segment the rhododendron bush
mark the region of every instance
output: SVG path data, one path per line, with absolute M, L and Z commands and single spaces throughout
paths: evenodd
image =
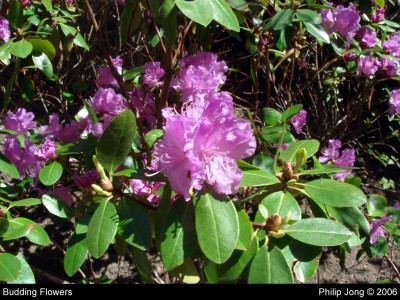
M 33 214 L 40 213 L 54 224 L 67 224 L 65 245 L 57 245 L 65 273 L 79 282 L 100 282 L 93 272 L 92 262 L 111 252 L 123 257 L 130 255 L 144 283 L 154 282 L 150 253 L 160 257 L 163 267 L 175 281 L 187 283 L 209 282 L 289 283 L 310 281 L 317 269 L 323 246 L 337 247 L 344 254 L 361 245 L 360 255 L 385 255 L 382 250 L 389 242 L 399 244 L 399 202 L 393 206 L 382 196 L 365 194 L 356 159 L 363 150 L 362 130 L 384 120 L 391 150 L 398 154 L 400 101 L 400 41 L 398 5 L 395 1 L 342 1 L 338 4 L 325 1 L 157 0 L 95 1 L 10 1 L 0 3 L 0 82 L 2 86 L 0 129 L 0 283 L 33 283 L 36 278 L 28 263 L 31 259 L 11 250 L 14 242 L 25 239 L 42 247 L 55 246 L 54 235 Z

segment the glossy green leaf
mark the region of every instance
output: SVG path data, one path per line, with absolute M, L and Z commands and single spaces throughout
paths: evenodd
M 218 199 L 209 193 L 205 194 L 196 193 L 195 196 L 195 223 L 198 240 L 201 249 L 207 258 L 216 263 L 222 263 L 228 260 L 236 246 L 239 235 L 239 225 L 237 212 L 232 202 L 227 197 L 222 200 Z
M 370 230 L 369 222 L 359 208 L 354 206 L 352 207 L 332 207 L 327 205 L 326 208 L 329 214 L 337 221 L 349 228 L 353 231 L 355 231 L 360 228 L 365 232 L 363 233 L 369 234 Z
M 96 150 L 96 154 L 99 160 L 105 169 L 113 173 L 125 160 L 133 143 L 136 130 L 136 122 L 134 114 L 131 110 L 126 110 L 113 119 L 104 132 L 99 141 Z
M 91 50 L 90 49 L 89 46 L 80 32 L 76 32 L 78 33 L 76 34 L 73 41 L 75 45 L 79 46 L 79 47 L 83 48 L 87 51 Z
M 27 236 L 30 232 L 31 225 L 35 224 L 31 220 L 29 225 L 23 224 L 19 222 L 19 218 L 15 218 L 17 219 L 8 220 L 8 225 L 7 230 L 2 236 L 3 241 L 14 240 L 23 237 Z
M 238 216 L 239 226 L 239 236 L 237 244 L 235 248 L 239 250 L 247 250 L 250 245 L 251 240 L 253 232 L 253 229 L 252 224 L 248 215 L 245 210 L 242 209 L 237 212 Z
M 81 234 L 87 233 L 88 228 L 90 221 L 92 217 L 93 216 L 89 214 L 85 214 L 82 218 L 77 221 L 76 226 L 76 234 L 80 235 Z
M 45 39 L 40 38 L 36 37 L 32 37 L 28 39 L 30 40 L 29 41 L 32 45 L 34 50 L 44 53 L 48 58 L 53 58 L 54 55 L 55 57 L 56 51 L 52 43 Z
M 318 179 L 304 184 L 304 190 L 305 194 L 315 201 L 317 201 L 335 207 L 343 207 L 360 206 L 366 202 L 366 198 L 362 190 L 350 184 L 339 181 L 327 179 Z
M 1 153 L 0 154 L 0 172 L 3 173 L 10 175 L 12 178 L 19 179 L 20 177 L 20 175 L 17 169 L 13 163 L 6 157 Z
M 330 40 L 329 35 L 324 28 L 320 25 L 316 25 L 309 23 L 306 22 L 304 23 L 306 27 L 308 32 L 316 38 L 317 38 L 318 41 L 328 44 L 330 44 Z
M 164 132 L 163 130 L 159 129 L 155 129 L 145 134 L 145 140 L 149 147 L 152 148 L 155 142 L 163 136 Z
M 192 202 L 187 203 L 183 198 L 176 200 L 171 208 L 165 221 L 164 236 L 161 242 L 161 255 L 164 266 L 167 270 L 171 270 L 176 267 L 183 264 L 193 253 L 197 246 L 197 239 L 194 221 L 194 210 Z
M 70 217 L 74 215 L 74 213 L 72 209 L 69 205 L 65 203 L 65 201 L 57 197 L 57 196 L 47 194 L 42 196 L 42 202 L 43 204 L 50 213 L 61 218 L 66 218 Z
M 280 30 L 284 28 L 289 25 L 292 21 L 295 15 L 295 11 L 294 11 L 290 9 L 282 9 L 273 16 L 271 20 L 271 27 L 275 30 Z
M 130 36 L 132 34 L 138 29 L 142 21 L 142 16 L 140 8 L 138 4 L 138 1 L 134 0 L 135 1 L 126 1 L 124 7 L 124 9 L 121 15 L 120 30 L 121 40 L 123 44 L 127 44 L 126 43 Z
M 9 25 L 14 29 L 21 28 L 23 24 L 23 8 L 19 0 L 13 0 L 8 10 L 7 19 L 9 21 Z
M 307 244 L 318 246 L 333 246 L 341 244 L 345 242 L 351 238 L 351 232 L 347 228 L 340 224 L 331 220 L 320 218 L 311 218 L 309 219 L 304 219 L 296 222 L 285 229 L 286 233 L 293 238 Z
M 18 278 L 16 280 L 7 282 L 9 284 L 34 284 L 36 283 L 34 274 L 33 273 L 31 269 L 31 268 L 27 262 L 22 256 L 18 255 L 15 257 L 20 261 L 21 265 L 21 268 L 18 274 Z
M 251 263 L 249 273 L 248 279 L 248 283 L 253 284 L 276 284 L 293 283 L 293 276 L 290 267 L 287 262 L 282 252 L 278 247 L 274 247 L 270 249 L 264 244 L 258 251 Z
M 10 282 L 18 280 L 19 272 L 21 271 L 22 267 L 20 260 L 15 256 L 11 254 L 7 253 L 0 253 L 0 281 Z
M 295 141 L 295 140 L 291 133 L 287 131 L 288 127 L 287 125 L 279 125 L 277 126 L 266 126 L 262 128 L 261 133 L 261 137 L 266 141 L 274 144 L 279 142 L 281 138 L 281 137 L 283 133 L 283 138 L 282 142 L 285 143 L 290 143 Z
M 53 71 L 53 67 L 51 62 L 49 58 L 48 58 L 46 54 L 37 52 L 35 50 L 35 52 L 32 56 L 32 58 L 34 65 L 44 73 L 47 78 L 52 79 L 54 75 Z
M 7 219 L 3 218 L 0 218 L 0 238 L 2 238 L 3 234 L 6 233 L 9 227 L 9 223 Z M 6 208 L 0 205 L 0 209 L 1 208 L 5 209 Z
M 247 171 L 243 171 L 243 176 L 240 185 L 240 187 L 258 186 L 264 186 L 276 184 L 280 183 L 279 179 L 277 177 L 270 173 L 260 170 L 245 170 Z
M 124 199 L 119 202 L 117 208 L 119 219 L 118 229 L 117 231 L 120 236 L 129 244 L 133 246 L 137 247 L 143 250 L 149 249 L 151 243 L 152 237 L 152 233 L 150 220 L 148 215 L 144 208 L 142 207 L 132 199 Z
M 50 0 L 43 0 L 41 1 L 44 6 L 48 12 L 52 13 L 53 9 L 52 1 Z
M 380 217 L 385 215 L 386 213 L 387 201 L 385 197 L 377 194 L 373 194 L 368 198 L 367 205 L 367 210 L 369 215 L 375 217 Z
M 263 111 L 263 120 L 269 125 L 274 126 L 278 124 L 280 122 L 282 115 L 280 112 L 275 109 L 271 108 L 264 108 Z
M 118 216 L 117 211 L 112 203 L 106 199 L 102 199 L 99 206 L 96 210 L 90 221 L 87 233 L 87 239 L 88 249 L 91 255 L 95 258 L 100 258 L 107 250 L 110 244 L 114 238 L 117 230 L 118 224 Z
M 253 170 L 260 170 L 259 168 L 242 160 L 238 160 L 237 162 L 238 166 L 242 171 Z
M 147 283 L 153 283 L 152 268 L 152 267 L 148 259 L 147 254 L 146 252 L 135 247 L 129 247 L 130 251 L 135 266 L 144 282 Z
M 384 8 L 385 6 L 385 0 L 375 0 L 375 2 L 380 8 Z
M 298 114 L 303 107 L 303 105 L 301 104 L 296 104 L 291 106 L 284 111 L 281 118 L 283 120 L 287 120 L 285 121 L 291 120 L 294 116 Z
M 25 40 L 20 40 L 20 41 L 13 43 L 9 49 L 11 54 L 17 57 L 24 58 L 25 58 L 30 54 L 32 53 L 33 47 L 31 43 Z
M 276 214 L 280 215 L 283 218 L 290 215 L 290 220 L 301 220 L 301 211 L 299 205 L 292 195 L 288 192 L 284 193 L 280 191 L 271 194 L 264 198 L 261 203 L 268 211 L 269 215 Z M 261 222 L 266 220 L 264 219 L 259 219 L 256 215 L 255 221 L 258 222 L 261 220 Z
M 67 275 L 71 277 L 80 269 L 82 265 L 85 261 L 87 257 L 88 251 L 86 236 L 85 234 L 74 234 L 71 238 L 68 243 L 68 247 L 65 254 L 64 261 L 64 269 Z
M 314 175 L 329 174 L 336 173 L 345 170 L 352 170 L 355 168 L 340 168 L 333 166 L 327 166 L 321 169 L 314 169 L 304 170 L 300 170 L 299 174 L 300 176 L 309 175 Z
M 195 284 L 199 282 L 200 280 L 200 276 L 198 272 L 196 267 L 193 262 L 192 259 L 188 258 L 184 263 L 173 270 L 170 271 L 171 274 L 177 278 L 180 282 L 188 284 Z
M 47 186 L 50 186 L 57 182 L 60 178 L 62 174 L 63 170 L 63 169 L 62 165 L 58 162 L 54 161 L 44 167 L 39 173 L 39 178 L 41 182 L 42 183 Z
M 32 206 L 38 205 L 42 203 L 41 199 L 35 198 L 28 198 L 26 199 L 20 200 L 10 203 L 9 208 L 14 207 Z
M 16 218 L 12 220 L 9 221 L 22 227 L 24 226 L 28 229 L 28 233 L 25 235 L 26 237 L 29 241 L 38 245 L 45 246 L 51 243 L 50 239 L 46 231 L 39 225 L 33 221 L 29 219 L 23 218 Z
M 273 163 L 274 161 L 272 157 L 265 153 L 261 152 L 257 154 L 256 154 L 253 159 L 252 164 L 262 170 L 269 173 L 273 173 Z
M 322 21 L 321 15 L 316 12 L 316 11 L 308 9 L 300 9 L 296 11 L 296 16 L 302 21 L 306 23 L 308 23 L 316 25 L 320 24 Z
M 305 140 L 293 143 L 290 145 L 284 150 L 280 152 L 280 159 L 281 159 L 287 162 L 292 161 L 290 162 L 295 162 L 296 158 L 296 154 L 299 149 L 303 148 L 305 149 L 307 153 L 307 157 L 310 157 L 315 154 L 318 150 L 320 145 L 319 141 L 315 140 Z

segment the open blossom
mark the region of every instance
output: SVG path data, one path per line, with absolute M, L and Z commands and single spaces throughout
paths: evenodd
M 242 174 L 236 163 L 237 160 L 251 156 L 255 152 L 256 143 L 250 123 L 246 120 L 238 119 L 233 113 L 232 99 L 227 93 L 208 94 L 204 99 L 204 102 L 195 102 L 188 105 L 182 114 L 175 114 L 169 109 L 164 109 L 163 114 L 166 119 L 163 139 L 155 145 L 154 150 L 158 170 L 168 177 L 171 186 L 175 191 L 184 196 L 187 201 L 191 198 L 189 192 L 192 187 L 200 191 L 204 182 L 212 186 L 218 194 L 233 194 L 237 192 Z
M 372 22 L 377 23 L 383 20 L 385 15 L 385 8 L 381 8 L 377 7 L 375 12 L 371 15 L 371 18 Z
M 372 221 L 370 224 L 370 244 L 375 244 L 378 238 L 381 237 L 385 237 L 386 233 L 386 231 L 383 226 L 383 224 L 391 220 L 392 217 L 390 216 L 383 216 L 377 221 Z
M 102 67 L 97 70 L 98 76 L 97 80 L 96 81 L 98 87 L 118 86 L 117 82 L 112 74 L 109 66 L 104 66 L 106 67 Z M 122 71 L 123 59 L 119 56 L 115 57 L 117 58 L 111 58 L 113 65 L 120 74 Z
M 373 75 L 377 72 L 379 67 L 380 67 L 380 63 L 378 59 L 370 56 L 365 56 L 367 57 L 359 58 L 357 62 L 358 62 L 357 68 L 356 70 L 357 74 L 363 74 L 367 76 L 369 76 Z
M 45 161 L 55 156 L 56 152 L 56 146 L 54 142 L 48 139 L 47 138 L 43 144 L 42 144 L 40 149 L 38 149 L 33 153 L 35 158 L 40 161 Z
M 0 40 L 1 38 L 4 42 L 8 42 L 8 41 L 10 38 L 11 34 L 9 26 L 9 24 L 8 20 L 4 18 L 4 17 L 0 15 Z
M 393 59 L 389 59 L 385 57 L 382 57 L 380 61 L 380 65 L 379 69 L 387 75 L 390 76 L 396 76 L 397 72 L 399 67 L 397 61 L 396 61 Z
M 124 99 L 122 95 L 115 93 L 114 89 L 110 88 L 99 88 L 93 97 L 91 102 L 94 112 L 104 115 L 108 114 L 113 115 L 117 115 L 126 109 L 126 105 L 123 99 Z
M 296 133 L 298 134 L 302 133 L 302 129 L 303 127 L 306 123 L 307 112 L 306 111 L 302 109 L 296 116 L 292 118 L 291 123 L 292 124 L 294 128 Z
M 328 33 L 339 33 L 341 36 L 346 38 L 348 45 L 356 34 L 360 25 L 359 24 L 361 19 L 359 13 L 355 7 L 351 4 L 347 7 L 342 6 L 344 5 L 340 5 L 334 10 L 327 10 L 325 9 L 321 11 L 322 22 L 321 25 L 325 27 L 328 27 L 327 30 Z
M 397 90 L 392 90 L 390 99 L 389 100 L 390 106 L 389 110 L 389 114 L 396 114 L 394 113 L 400 114 L 400 89 L 395 89 Z
M 79 141 L 81 133 L 81 126 L 77 121 L 73 121 L 69 124 L 65 124 L 61 125 L 59 119 L 59 115 L 55 114 L 51 114 L 49 118 L 49 125 L 39 127 L 39 131 L 41 135 L 50 140 L 57 140 L 63 143 L 75 142 Z
M 339 168 L 353 167 L 355 162 L 355 149 L 346 149 L 342 150 L 341 155 L 339 155 L 339 150 L 341 147 L 341 141 L 334 139 L 328 140 L 328 146 L 322 150 L 322 156 L 318 158 L 321 163 L 325 163 L 332 160 L 333 165 Z M 342 171 L 335 174 L 334 178 L 338 180 L 344 180 L 348 176 L 353 174 L 350 170 L 345 170 L 347 171 Z
M 19 134 L 25 134 L 36 126 L 36 122 L 34 121 L 33 120 L 35 116 L 32 112 L 26 112 L 26 110 L 22 108 L 19 108 L 16 112 L 15 114 L 10 111 L 7 112 L 7 116 L 4 120 L 4 124 L 5 128 L 11 130 L 15 131 Z
M 181 102 L 191 101 L 196 98 L 200 99 L 210 92 L 216 92 L 219 86 L 224 83 L 226 79 L 225 72 L 227 71 L 227 67 L 224 61 L 217 61 L 217 54 L 206 52 L 200 52 L 195 55 L 186 57 L 181 59 L 180 63 L 179 63 L 182 69 L 176 76 L 174 76 L 171 82 L 171 86 L 176 90 L 182 93 Z
M 143 79 L 143 83 L 147 85 L 151 88 L 156 86 L 160 84 L 160 78 L 165 75 L 165 71 L 161 68 L 161 66 L 160 62 L 148 62 L 143 65 L 144 72 Z
M 376 31 L 366 27 L 364 27 L 360 29 L 357 34 L 358 36 L 361 40 L 361 45 L 364 47 L 374 47 L 376 43 L 377 38 L 377 34 Z
M 145 181 L 146 180 L 133 179 L 131 182 L 131 186 L 134 194 L 139 196 L 144 197 L 151 203 L 155 204 L 157 207 L 160 201 L 161 197 L 161 196 L 156 194 L 158 190 L 165 183 L 161 182 Z
M 97 170 L 90 170 L 85 173 L 85 174 L 81 176 L 76 173 L 73 174 L 73 178 L 75 185 L 79 187 L 82 191 L 89 192 L 91 192 L 92 188 L 91 185 L 96 183 L 99 177 Z
M 398 32 L 392 35 L 388 36 L 388 40 L 384 41 L 382 44 L 383 48 L 386 52 L 387 53 L 392 55 L 397 58 L 400 58 L 400 31 L 398 31 Z

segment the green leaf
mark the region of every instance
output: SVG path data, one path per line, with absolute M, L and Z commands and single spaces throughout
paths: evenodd
M 0 253 L 0 281 L 10 282 L 18 280 L 19 272 L 21 271 L 22 267 L 20 260 L 15 256 L 8 253 Z
M 76 234 L 80 235 L 81 234 L 87 233 L 88 227 L 89 224 L 92 217 L 92 215 L 90 214 L 85 214 L 82 218 L 77 221 L 76 226 Z
M 283 9 L 277 13 L 272 17 L 271 22 L 271 27 L 275 30 L 280 30 L 288 26 L 292 21 L 295 15 L 295 11 L 294 11 L 290 9 Z
M 10 53 L 17 57 L 24 58 L 26 58 L 32 52 L 33 48 L 32 44 L 29 42 L 25 40 L 20 40 L 20 41 L 13 43 L 9 49 L 10 49 Z
M 18 255 L 15 257 L 20 261 L 21 265 L 21 268 L 19 272 L 18 277 L 17 279 L 13 281 L 7 283 L 9 284 L 34 284 L 36 283 L 34 274 L 33 273 L 29 265 L 25 259 L 22 256 Z
M 375 0 L 375 2 L 380 8 L 384 8 L 385 6 L 385 0 Z
M 77 33 L 75 36 L 73 41 L 75 45 L 79 46 L 79 47 L 83 48 L 87 51 L 90 51 L 90 49 L 87 43 L 84 38 L 81 34 L 82 33 L 78 32 Z
M 140 8 L 138 4 L 138 1 L 126 1 L 125 6 L 124 4 L 124 9 L 121 15 L 120 30 L 120 34 L 122 43 L 125 44 L 130 36 L 132 34 L 137 30 L 138 30 L 140 25 L 142 21 L 142 16 Z
M 257 154 L 256 154 L 253 159 L 252 164 L 262 170 L 269 173 L 273 173 L 273 163 L 274 161 L 272 157 L 265 153 L 261 152 Z
M 3 173 L 10 175 L 12 178 L 19 179 L 20 177 L 20 175 L 17 169 L 13 163 L 6 157 L 1 153 L 0 154 L 0 172 Z
M 279 179 L 277 177 L 270 173 L 260 170 L 245 170 L 247 171 L 243 171 L 243 176 L 240 185 L 240 187 L 258 186 L 263 186 L 276 184 L 280 183 Z
M 283 218 L 290 215 L 290 220 L 301 220 L 301 211 L 299 206 L 295 198 L 288 192 L 284 193 L 280 191 L 271 194 L 264 198 L 261 203 L 264 207 L 265 206 L 269 213 L 269 215 L 276 214 L 280 215 Z M 259 219 L 256 215 L 255 222 L 262 222 L 266 219 Z
M 259 168 L 242 160 L 238 160 L 237 162 L 238 166 L 242 171 L 251 170 L 259 170 Z
M 42 196 L 42 202 L 43 204 L 50 213 L 61 218 L 66 218 L 70 217 L 74 215 L 73 211 L 69 205 L 65 203 L 65 201 L 57 197 L 57 196 L 47 194 Z
M 316 25 L 309 23 L 306 22 L 304 23 L 308 31 L 312 35 L 319 41 L 328 44 L 330 44 L 330 40 L 329 35 L 324 28 L 320 25 Z
M 8 220 L 8 227 L 6 232 L 2 235 L 2 239 L 5 241 L 18 239 L 19 238 L 24 237 L 28 235 L 30 231 L 30 225 L 35 224 L 32 220 L 29 225 L 23 224 L 19 222 L 19 218 L 15 218 L 17 219 Z
M 266 245 L 263 245 L 258 251 L 253 260 L 250 266 L 249 274 L 248 279 L 248 283 L 253 284 L 276 284 L 293 283 L 293 276 L 290 267 L 287 262 L 281 250 L 277 247 L 273 247 L 272 249 L 268 249 Z
M 65 36 L 71 35 L 74 36 L 77 34 L 77 29 L 74 28 L 74 27 L 61 23 L 57 24 L 59 25 Z
M 220 264 L 228 260 L 236 246 L 239 235 L 239 226 L 237 213 L 232 201 L 226 198 L 223 200 L 218 199 L 209 193 L 205 194 L 196 193 L 194 198 L 195 202 L 195 223 L 198 240 L 201 249 L 207 258 L 216 263 Z
M 82 234 L 74 234 L 71 238 L 68 243 L 68 247 L 65 254 L 64 261 L 64 269 L 67 275 L 71 277 L 77 272 L 85 261 L 87 257 L 88 249 L 87 244 L 86 235 Z
M 304 184 L 304 190 L 305 194 L 315 201 L 323 203 L 335 207 L 343 207 L 360 206 L 366 202 L 366 198 L 362 190 L 350 184 L 339 181 L 327 179 L 318 179 Z
M 288 126 L 286 125 L 279 125 L 277 126 L 266 126 L 262 128 L 261 133 L 262 138 L 266 141 L 272 143 L 279 143 L 280 139 L 283 133 L 283 138 L 282 142 L 285 143 L 290 143 L 295 141 L 294 137 L 288 131 L 287 133 Z
M 38 205 L 42 203 L 41 200 L 42 199 L 34 198 L 28 198 L 26 199 L 20 200 L 10 203 L 9 208 L 14 207 L 32 206 Z
M 367 205 L 367 210 L 369 215 L 373 217 L 380 217 L 385 215 L 386 213 L 387 201 L 385 197 L 377 194 L 373 194 L 368 198 Z
M 213 7 L 213 16 L 214 20 L 220 24 L 228 29 L 238 32 L 240 31 L 240 28 L 238 20 L 236 16 L 230 7 L 226 2 L 225 0 L 208 0 L 209 4 Z
M 253 229 L 252 224 L 248 215 L 245 210 L 242 209 L 237 212 L 238 216 L 239 226 L 239 236 L 237 244 L 235 248 L 239 250 L 247 250 L 250 245 L 251 240 L 253 232 Z
M 296 158 L 296 154 L 299 149 L 303 148 L 305 149 L 307 153 L 307 157 L 310 157 L 315 154 L 318 150 L 320 145 L 319 141 L 315 140 L 303 140 L 305 141 L 301 141 L 293 143 L 290 146 L 284 150 L 280 152 L 280 159 L 281 159 L 287 162 L 292 161 L 290 162 L 295 162 Z
M 32 60 L 35 66 L 42 71 L 45 75 L 47 77 L 52 80 L 54 76 L 52 63 L 45 53 L 35 52 L 37 51 L 35 51 L 32 56 Z
M 47 233 L 42 227 L 33 221 L 29 219 L 23 218 L 16 218 L 12 220 L 11 221 L 18 226 L 25 227 L 28 229 L 28 233 L 25 235 L 28 240 L 35 244 L 45 246 L 49 244 L 51 242 Z
M 56 161 L 53 161 L 42 169 L 39 173 L 39 178 L 41 182 L 42 183 L 47 186 L 50 186 L 57 182 L 60 178 L 62 174 L 63 170 L 63 168 L 61 164 Z
M 197 246 L 197 240 L 194 222 L 194 210 L 192 202 L 186 203 L 185 199 L 179 198 L 172 206 L 165 221 L 164 234 L 161 244 L 161 255 L 164 266 L 169 271 L 178 266 L 183 264 L 192 254 L 195 250 Z
M 274 126 L 278 124 L 280 122 L 282 115 L 280 112 L 275 109 L 271 108 L 264 108 L 263 111 L 263 120 L 269 125 Z
M 351 233 L 346 227 L 331 220 L 320 218 L 312 218 L 308 219 L 304 219 L 296 222 L 285 229 L 286 233 L 293 238 L 307 244 L 318 246 L 335 246 L 341 244 L 345 242 L 351 238 Z
M 110 244 L 114 238 L 117 230 L 118 224 L 118 216 L 117 211 L 112 203 L 106 199 L 102 199 L 99 206 L 96 210 L 90 221 L 87 234 L 87 239 L 88 249 L 91 255 L 96 258 L 100 258 L 107 250 Z
M 287 121 L 291 119 L 300 112 L 300 111 L 303 107 L 303 105 L 301 104 L 297 104 L 292 106 L 291 106 L 284 111 L 281 118 L 282 121 L 285 120 Z
M 48 12 L 52 13 L 53 9 L 52 3 L 51 0 L 43 0 L 41 1 L 42 3 L 45 7 Z
M 148 259 L 146 252 L 135 247 L 129 247 L 130 250 L 134 264 L 144 282 L 147 283 L 153 283 L 152 268 L 152 267 Z
M 48 58 L 52 58 L 55 56 L 56 52 L 56 51 L 52 43 L 45 39 L 43 39 L 36 37 L 31 37 L 30 39 L 29 37 L 29 42 L 32 44 L 33 48 L 33 50 L 44 53 Z
M 145 140 L 149 147 L 152 148 L 155 142 L 163 136 L 164 132 L 163 130 L 159 129 L 155 129 L 145 134 Z
M 149 217 L 146 211 L 137 203 L 132 199 L 124 199 L 119 202 L 117 208 L 119 219 L 118 229 L 117 231 L 120 236 L 129 244 L 143 250 L 149 249 L 150 245 L 151 245 L 152 235 L 151 225 Z
M 365 232 L 363 233 L 369 234 L 370 230 L 369 222 L 359 208 L 354 206 L 352 207 L 332 207 L 327 205 L 326 208 L 329 214 L 337 221 L 349 228 L 353 231 L 357 231 L 359 227 Z
M 303 170 L 299 171 L 299 175 L 301 176 L 306 175 L 316 175 L 327 174 L 336 173 L 345 170 L 352 170 L 356 168 L 340 168 L 333 166 L 328 165 L 328 166 L 325 167 L 321 169 L 315 169 Z
M 173 270 L 169 272 L 180 281 L 180 282 L 188 284 L 195 284 L 199 282 L 200 281 L 200 277 L 196 267 L 193 262 L 192 259 L 188 258 L 184 263 Z
M 136 130 L 136 122 L 134 114 L 131 110 L 126 110 L 113 119 L 104 132 L 99 141 L 96 150 L 96 154 L 103 167 L 110 172 L 114 172 L 125 160 L 133 143 Z
M 216 264 L 212 262 L 207 262 L 204 268 L 204 271 L 209 283 L 230 282 L 238 280 L 242 275 L 248 265 L 257 252 L 258 248 L 258 240 L 254 237 L 251 241 L 249 248 L 245 251 L 235 250 L 229 260 L 222 264 Z
M 308 23 L 316 25 L 320 24 L 322 21 L 321 15 L 312 10 L 308 9 L 300 9 L 296 11 L 296 14 L 297 18 L 298 18 L 305 23 Z
M 23 8 L 20 2 L 16 0 L 15 0 L 13 1 L 12 1 L 8 11 L 7 18 L 8 22 L 9 20 L 9 25 L 14 29 L 21 28 L 23 24 Z

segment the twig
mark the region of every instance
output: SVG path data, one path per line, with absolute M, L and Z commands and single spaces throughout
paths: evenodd
M 390 258 L 386 255 L 383 257 L 387 259 L 387 260 L 390 264 L 396 273 L 398 278 L 400 279 L 400 273 L 396 266 Z
M 33 272 L 46 279 L 47 280 L 52 282 L 56 284 L 70 284 L 70 282 L 63 280 L 62 279 L 55 276 L 51 274 L 36 267 L 32 266 L 30 266 Z

